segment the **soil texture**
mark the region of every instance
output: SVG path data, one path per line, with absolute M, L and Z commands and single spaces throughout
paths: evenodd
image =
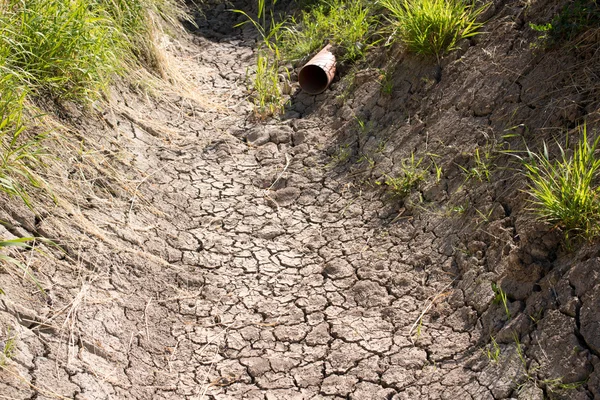
M 13 347 L 0 370 L 0 398 L 15 399 L 394 399 L 600 399 L 600 253 L 596 243 L 578 244 L 575 250 L 565 251 L 559 231 L 536 221 L 527 208 L 526 183 L 513 156 L 496 151 L 488 166 L 492 177 L 466 179 L 465 171 L 482 168 L 473 157 L 475 149 L 522 149 L 552 139 L 561 140 L 585 119 L 591 131 L 598 126 L 600 97 L 598 42 L 576 49 L 539 49 L 527 22 L 540 23 L 562 4 L 544 0 L 529 4 L 499 0 L 487 12 L 486 34 L 466 43 L 438 66 L 405 54 L 400 48 L 387 49 L 358 71 L 345 68 L 326 93 L 310 97 L 294 88 L 283 119 L 255 122 L 246 86 L 247 71 L 253 72 L 255 36 L 250 28 L 232 29 L 237 17 L 220 4 L 209 9 L 197 29 L 169 42 L 168 50 L 201 100 L 169 93 L 147 98 L 131 87 L 116 87 L 106 112 L 68 110 L 62 123 L 99 144 L 98 153 L 127 183 L 122 190 L 100 175 L 86 177 L 80 201 L 60 210 L 48 206 L 42 216 L 5 199 L 2 203 L 3 237 L 38 236 L 55 240 L 59 246 L 43 245 L 44 254 L 31 253 L 31 266 L 44 291 L 14 273 L 0 273 L 0 348 Z M 383 182 L 405 170 L 412 154 L 424 159 L 425 180 L 404 199 L 395 198 Z M 65 165 L 64 183 L 77 178 L 72 165 Z M 382 90 L 382 69 L 387 71 L 393 90 Z

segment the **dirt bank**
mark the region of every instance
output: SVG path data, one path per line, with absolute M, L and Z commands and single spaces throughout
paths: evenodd
M 167 91 L 158 97 L 144 96 L 132 88 L 115 87 L 109 108 L 100 112 L 67 109 L 62 123 L 97 145 L 97 151 L 80 155 L 53 178 L 67 189 L 75 182 L 82 186 L 66 205 L 45 204 L 41 216 L 4 199 L 0 219 L 7 221 L 4 236 L 43 236 L 59 242 L 27 257 L 45 293 L 15 274 L 0 273 L 0 339 L 14 347 L 0 372 L 0 397 L 14 399 L 521 399 L 600 399 L 600 315 L 600 255 L 597 244 L 582 244 L 568 253 L 561 244 L 561 233 L 535 221 L 526 207 L 525 183 L 513 158 L 497 150 L 520 149 L 557 137 L 586 120 L 591 131 L 599 124 L 598 42 L 582 49 L 545 50 L 530 46 L 537 38 L 527 22 L 544 23 L 561 4 L 544 0 L 528 4 L 497 1 L 488 11 L 487 33 L 446 59 L 440 69 L 394 48 L 375 56 L 358 72 L 347 70 L 327 93 L 314 97 L 295 92 L 283 120 L 253 123 L 245 83 L 246 71 L 253 63 L 253 32 L 230 29 L 232 16 L 217 6 L 207 13 L 211 25 L 200 21 L 200 29 L 168 44 L 169 51 L 201 98 L 191 99 Z M 393 198 L 380 182 L 404 169 L 411 153 L 424 158 L 428 174 L 424 182 L 403 201 Z M 466 179 L 463 169 L 482 168 L 473 155 L 490 149 L 489 179 Z M 389 74 L 393 91 L 382 90 L 382 68 Z M 105 177 L 91 166 L 109 167 L 115 176 Z M 85 164 L 92 154 L 99 162 Z

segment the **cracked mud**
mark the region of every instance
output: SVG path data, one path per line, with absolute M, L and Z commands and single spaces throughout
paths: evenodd
M 500 172 L 497 181 L 468 188 L 458 166 L 469 146 L 498 131 L 508 115 L 542 129 L 550 118 L 573 122 L 585 103 L 590 116 L 598 105 L 598 92 L 592 92 L 573 109 L 543 97 L 537 73 L 555 60 L 526 54 L 523 33 L 507 22 L 522 19 L 518 7 L 495 6 L 490 40 L 462 52 L 467 60 L 481 60 L 471 68 L 450 60 L 438 89 L 430 78 L 435 72 L 406 60 L 406 69 L 395 76 L 398 98 L 383 96 L 368 71 L 355 76 L 355 93 L 340 104 L 344 80 L 334 82 L 331 95 L 295 96 L 283 121 L 258 124 L 247 119 L 252 110 L 244 87 L 246 71 L 253 61 L 252 33 L 200 26 L 201 36 L 186 39 L 176 55 L 192 66 L 190 75 L 207 101 L 202 105 L 171 94 L 160 100 L 146 100 L 127 90 L 115 90 L 112 110 L 95 123 L 75 118 L 70 123 L 92 130 L 110 146 L 125 146 L 136 168 L 119 167 L 134 180 L 134 195 L 107 194 L 101 182 L 70 215 L 48 214 L 41 221 L 26 210 L 2 208 L 8 234 L 34 233 L 51 238 L 82 236 L 81 241 L 63 241 L 67 257 L 36 267 L 47 294 L 26 286 L 20 278 L 3 274 L 0 283 L 8 295 L 0 299 L 0 322 L 12 327 L 18 349 L 0 373 L 0 398 L 19 399 L 484 399 L 599 399 L 600 260 L 594 246 L 586 246 L 575 255 L 562 253 L 555 233 L 526 216 L 519 180 L 511 171 Z M 439 163 L 448 168 L 438 185 L 428 181 L 418 194 L 431 203 L 461 205 L 465 200 L 488 215 L 483 223 L 427 205 L 419 208 L 395 201 L 381 187 L 364 184 L 398 168 L 411 151 L 444 153 Z M 355 125 L 356 116 L 375 123 L 373 131 L 360 136 Z M 505 308 L 497 302 L 492 281 L 510 295 Z M 355 162 L 363 153 L 372 156 L 374 169 Z M 556 381 L 579 384 L 568 390 L 551 389 Z M 498 45 L 492 37 L 499 32 L 512 39 Z M 488 77 L 472 82 L 477 67 Z M 546 116 L 532 109 L 550 110 Z

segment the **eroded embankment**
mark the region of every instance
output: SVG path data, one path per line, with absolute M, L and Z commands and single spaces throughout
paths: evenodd
M 535 36 L 525 29 L 529 16 L 558 5 L 541 2 L 529 5 L 498 2 L 489 11 L 488 33 L 444 62 L 440 82 L 438 70 L 395 49 L 373 62 L 379 68 L 391 66 L 393 93 L 381 91 L 380 69 L 373 68 L 346 75 L 325 94 L 313 98 L 297 92 L 284 120 L 252 124 L 243 80 L 252 60 L 252 32 L 199 30 L 198 35 L 171 44 L 170 49 L 186 67 L 187 79 L 202 88 L 203 104 L 173 95 L 147 99 L 127 89 L 115 90 L 113 104 L 102 116 L 72 115 L 64 122 L 103 143 L 109 164 L 127 175 L 125 190 L 109 189 L 99 175 L 89 179 L 75 207 L 51 210 L 40 217 L 4 202 L 2 216 L 13 234 L 59 238 L 66 254 L 48 248 L 57 258 L 33 254 L 32 266 L 46 294 L 16 276 L 0 274 L 2 338 L 14 338 L 14 350 L 0 372 L 0 394 L 6 398 L 147 399 L 334 399 L 486 399 L 599 398 L 598 246 L 587 245 L 570 254 L 561 250 L 559 233 L 535 222 L 525 208 L 524 183 L 507 157 L 494 153 L 489 179 L 466 181 L 462 168 L 481 168 L 472 157 L 476 149 L 518 147 L 561 132 L 587 118 L 590 129 L 598 122 L 597 54 L 565 51 L 540 52 L 529 47 Z M 372 182 L 399 173 L 411 153 L 434 160 L 443 172 L 438 177 L 432 163 L 426 181 L 403 202 L 390 198 L 388 191 Z M 229 27 L 229 16 L 216 7 L 214 18 Z M 515 130 L 521 138 L 502 137 Z M 505 304 L 498 293 L 507 293 Z

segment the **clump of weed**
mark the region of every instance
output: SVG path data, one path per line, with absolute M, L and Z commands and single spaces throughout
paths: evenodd
M 128 51 L 135 55 L 136 59 L 153 71 L 162 72 L 161 58 L 154 44 L 154 31 L 156 27 L 152 20 L 157 15 L 172 25 L 178 24 L 178 19 L 183 19 L 192 22 L 180 4 L 174 0 L 95 0 L 101 10 L 108 15 L 120 32 L 121 39 L 125 41 Z
M 349 145 L 345 144 L 346 145 L 341 145 L 337 147 L 335 151 L 331 156 L 333 164 L 333 165 L 337 165 L 342 164 L 349 160 L 352 155 L 352 150 Z
M 563 229 L 568 239 L 572 235 L 588 238 L 595 236 L 599 233 L 600 213 L 600 190 L 595 183 L 600 171 L 600 160 L 596 154 L 600 140 L 600 136 L 590 143 L 588 137 L 585 124 L 580 130 L 581 135 L 571 155 L 559 144 L 560 156 L 557 160 L 551 160 L 545 143 L 542 155 L 527 150 L 528 157 L 524 159 L 525 173 L 530 182 L 527 191 L 532 198 L 533 207 L 540 219 Z
M 474 165 L 470 168 L 459 165 L 465 176 L 465 180 L 475 179 L 481 182 L 488 181 L 489 183 L 490 179 L 491 173 L 494 167 L 492 153 L 490 148 L 484 149 L 482 152 L 478 147 L 473 155 L 473 161 Z
M 545 48 L 551 48 L 564 42 L 568 42 L 574 40 L 582 33 L 590 29 L 597 29 L 600 25 L 600 5 L 597 0 L 576 0 L 564 6 L 558 14 L 554 16 L 550 22 L 543 24 L 539 24 L 529 23 L 529 27 L 540 34 L 534 46 L 539 46 Z
M 489 361 L 495 363 L 499 360 L 501 354 L 501 350 L 497 342 L 494 337 L 491 337 L 491 341 L 490 345 L 485 347 L 482 351 Z
M 566 394 L 566 392 L 576 390 L 582 386 L 586 384 L 587 381 L 580 381 L 565 383 L 563 377 L 557 378 L 552 378 L 540 381 L 540 384 L 545 387 L 547 391 L 551 393 L 558 394 Z
M 102 89 L 106 87 L 112 74 L 118 69 L 121 43 L 117 30 L 111 20 L 100 11 L 91 7 L 88 2 L 81 0 L 70 1 L 60 0 L 35 0 L 29 1 L 7 0 L 0 21 L 0 45 L 7 53 L 5 61 L 12 74 L 23 80 L 31 88 L 39 92 L 49 93 L 56 97 L 82 99 L 95 98 Z
M 392 74 L 384 70 L 380 70 L 380 74 L 378 78 L 378 80 L 381 86 L 381 93 L 386 96 L 390 96 L 392 94 L 394 87 L 394 83 L 392 78 Z
M 462 203 L 455 204 L 450 206 L 447 211 L 448 215 L 454 215 L 452 214 L 463 215 L 467 211 L 469 207 L 469 203 L 468 200 L 467 200 Z
M 115 73 L 127 70 L 140 62 L 148 67 L 158 69 L 159 60 L 152 42 L 155 25 L 151 15 L 160 15 L 163 19 L 173 22 L 182 15 L 182 9 L 175 0 L 96 0 L 92 1 L 76 0 L 6 0 L 0 4 L 0 74 L 9 74 L 17 78 L 34 93 L 61 99 L 76 99 L 84 102 L 95 99 L 107 86 Z
M 279 42 L 286 59 L 294 61 L 303 59 L 323 46 L 328 42 L 337 46 L 343 61 L 354 61 L 363 57 L 368 48 L 374 44 L 373 36 L 378 19 L 373 15 L 371 6 L 363 0 L 332 0 L 328 2 L 322 2 L 301 13 L 299 19 L 293 18 L 283 31 Z
M 480 33 L 480 28 L 484 25 L 476 21 L 480 14 L 485 10 L 487 6 L 477 7 L 471 2 L 464 0 L 382 0 L 381 5 L 387 9 L 391 15 L 391 21 L 399 38 L 409 51 L 417 54 L 436 57 L 438 61 L 446 52 L 456 49 L 460 40 L 474 36 Z
M 240 26 L 250 22 L 255 27 L 259 34 L 261 39 L 259 42 L 257 51 L 256 72 L 251 86 L 254 96 L 255 114 L 257 118 L 262 119 L 281 113 L 284 108 L 284 102 L 283 95 L 280 84 L 280 69 L 284 69 L 284 80 L 289 74 L 287 69 L 282 66 L 282 57 L 279 45 L 281 35 L 284 23 L 275 21 L 272 10 L 276 0 L 271 3 L 271 9 L 267 11 L 267 6 L 265 0 L 258 0 L 258 13 L 256 18 L 252 17 L 243 10 L 232 10 L 232 11 L 243 15 L 247 20 L 236 26 Z
M 380 185 L 384 185 L 396 196 L 402 198 L 407 196 L 418 186 L 420 182 L 424 181 L 427 175 L 426 168 L 421 167 L 424 159 L 415 157 L 413 152 L 409 158 L 402 160 L 402 167 L 399 175 L 394 177 L 386 175 L 384 181 L 377 181 L 376 184 Z
M 272 58 L 271 54 L 265 50 L 260 50 L 257 55 L 256 68 L 256 73 L 253 84 L 255 111 L 256 116 L 261 119 L 271 115 L 275 115 L 283 111 L 283 101 L 282 90 L 280 85 L 279 66 L 279 61 Z
M 516 331 L 513 331 L 513 337 L 516 347 L 516 352 L 522 366 L 524 373 L 524 381 L 517 386 L 517 393 L 520 393 L 528 385 L 539 388 L 544 388 L 547 393 L 552 394 L 558 394 L 562 396 L 566 395 L 569 391 L 576 390 L 588 381 L 564 382 L 563 377 L 543 379 L 539 379 L 537 374 L 540 368 L 540 365 L 531 365 L 528 363 L 524 348 Z M 554 399 L 554 396 L 549 397 Z

